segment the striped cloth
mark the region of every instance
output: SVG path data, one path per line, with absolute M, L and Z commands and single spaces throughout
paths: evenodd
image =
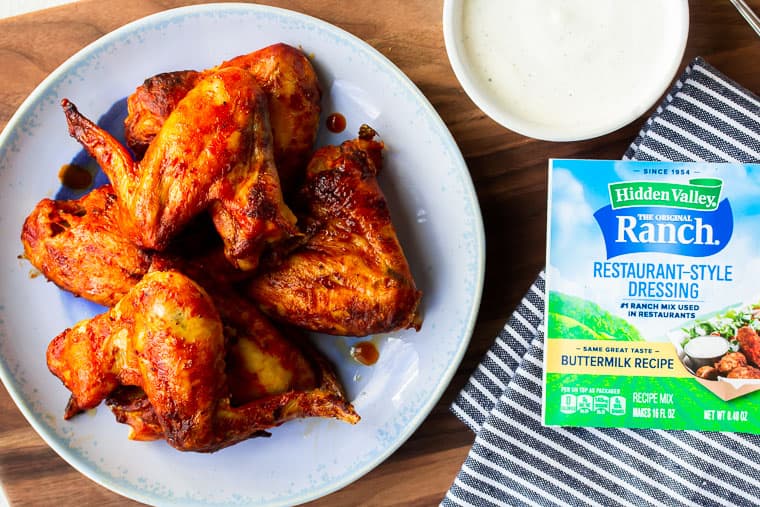
M 544 276 L 541 272 L 452 406 L 452 411 L 477 434 L 475 443 L 441 505 L 446 506 L 530 505 L 535 506 L 572 505 L 595 506 L 760 505 L 760 435 L 652 430 L 543 427 L 541 414 L 542 398 L 543 344 L 542 324 L 545 302 Z M 760 100 L 698 57 L 687 67 L 623 157 L 636 160 L 721 161 L 760 162 Z

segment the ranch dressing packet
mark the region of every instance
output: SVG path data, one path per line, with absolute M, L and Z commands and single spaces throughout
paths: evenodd
M 760 388 L 760 171 L 760 164 L 725 164 L 578 160 L 550 160 L 547 253 L 547 290 L 543 417 L 545 425 L 708 430 L 760 433 Z

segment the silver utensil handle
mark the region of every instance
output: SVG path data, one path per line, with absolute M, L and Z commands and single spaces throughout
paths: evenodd
M 760 37 L 760 17 L 748 6 L 744 0 L 730 0 L 731 2 Z

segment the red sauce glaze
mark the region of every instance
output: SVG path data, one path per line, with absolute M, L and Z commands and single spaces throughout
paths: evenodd
M 339 133 L 346 129 L 346 119 L 342 114 L 338 113 L 332 113 L 327 117 L 326 122 L 326 126 L 330 132 Z
M 358 362 L 367 366 L 375 364 L 379 358 L 379 352 L 377 348 L 372 342 L 363 341 L 352 345 L 350 352 L 352 357 Z

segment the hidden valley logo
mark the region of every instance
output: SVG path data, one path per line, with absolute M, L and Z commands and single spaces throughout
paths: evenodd
M 720 251 L 729 243 L 733 230 L 733 215 L 728 199 L 720 200 L 723 180 L 715 178 L 695 178 L 686 183 L 651 181 L 619 182 L 608 184 L 610 204 L 597 210 L 594 215 L 604 237 L 608 259 L 625 254 L 649 251 L 675 254 L 694 257 L 710 256 Z

